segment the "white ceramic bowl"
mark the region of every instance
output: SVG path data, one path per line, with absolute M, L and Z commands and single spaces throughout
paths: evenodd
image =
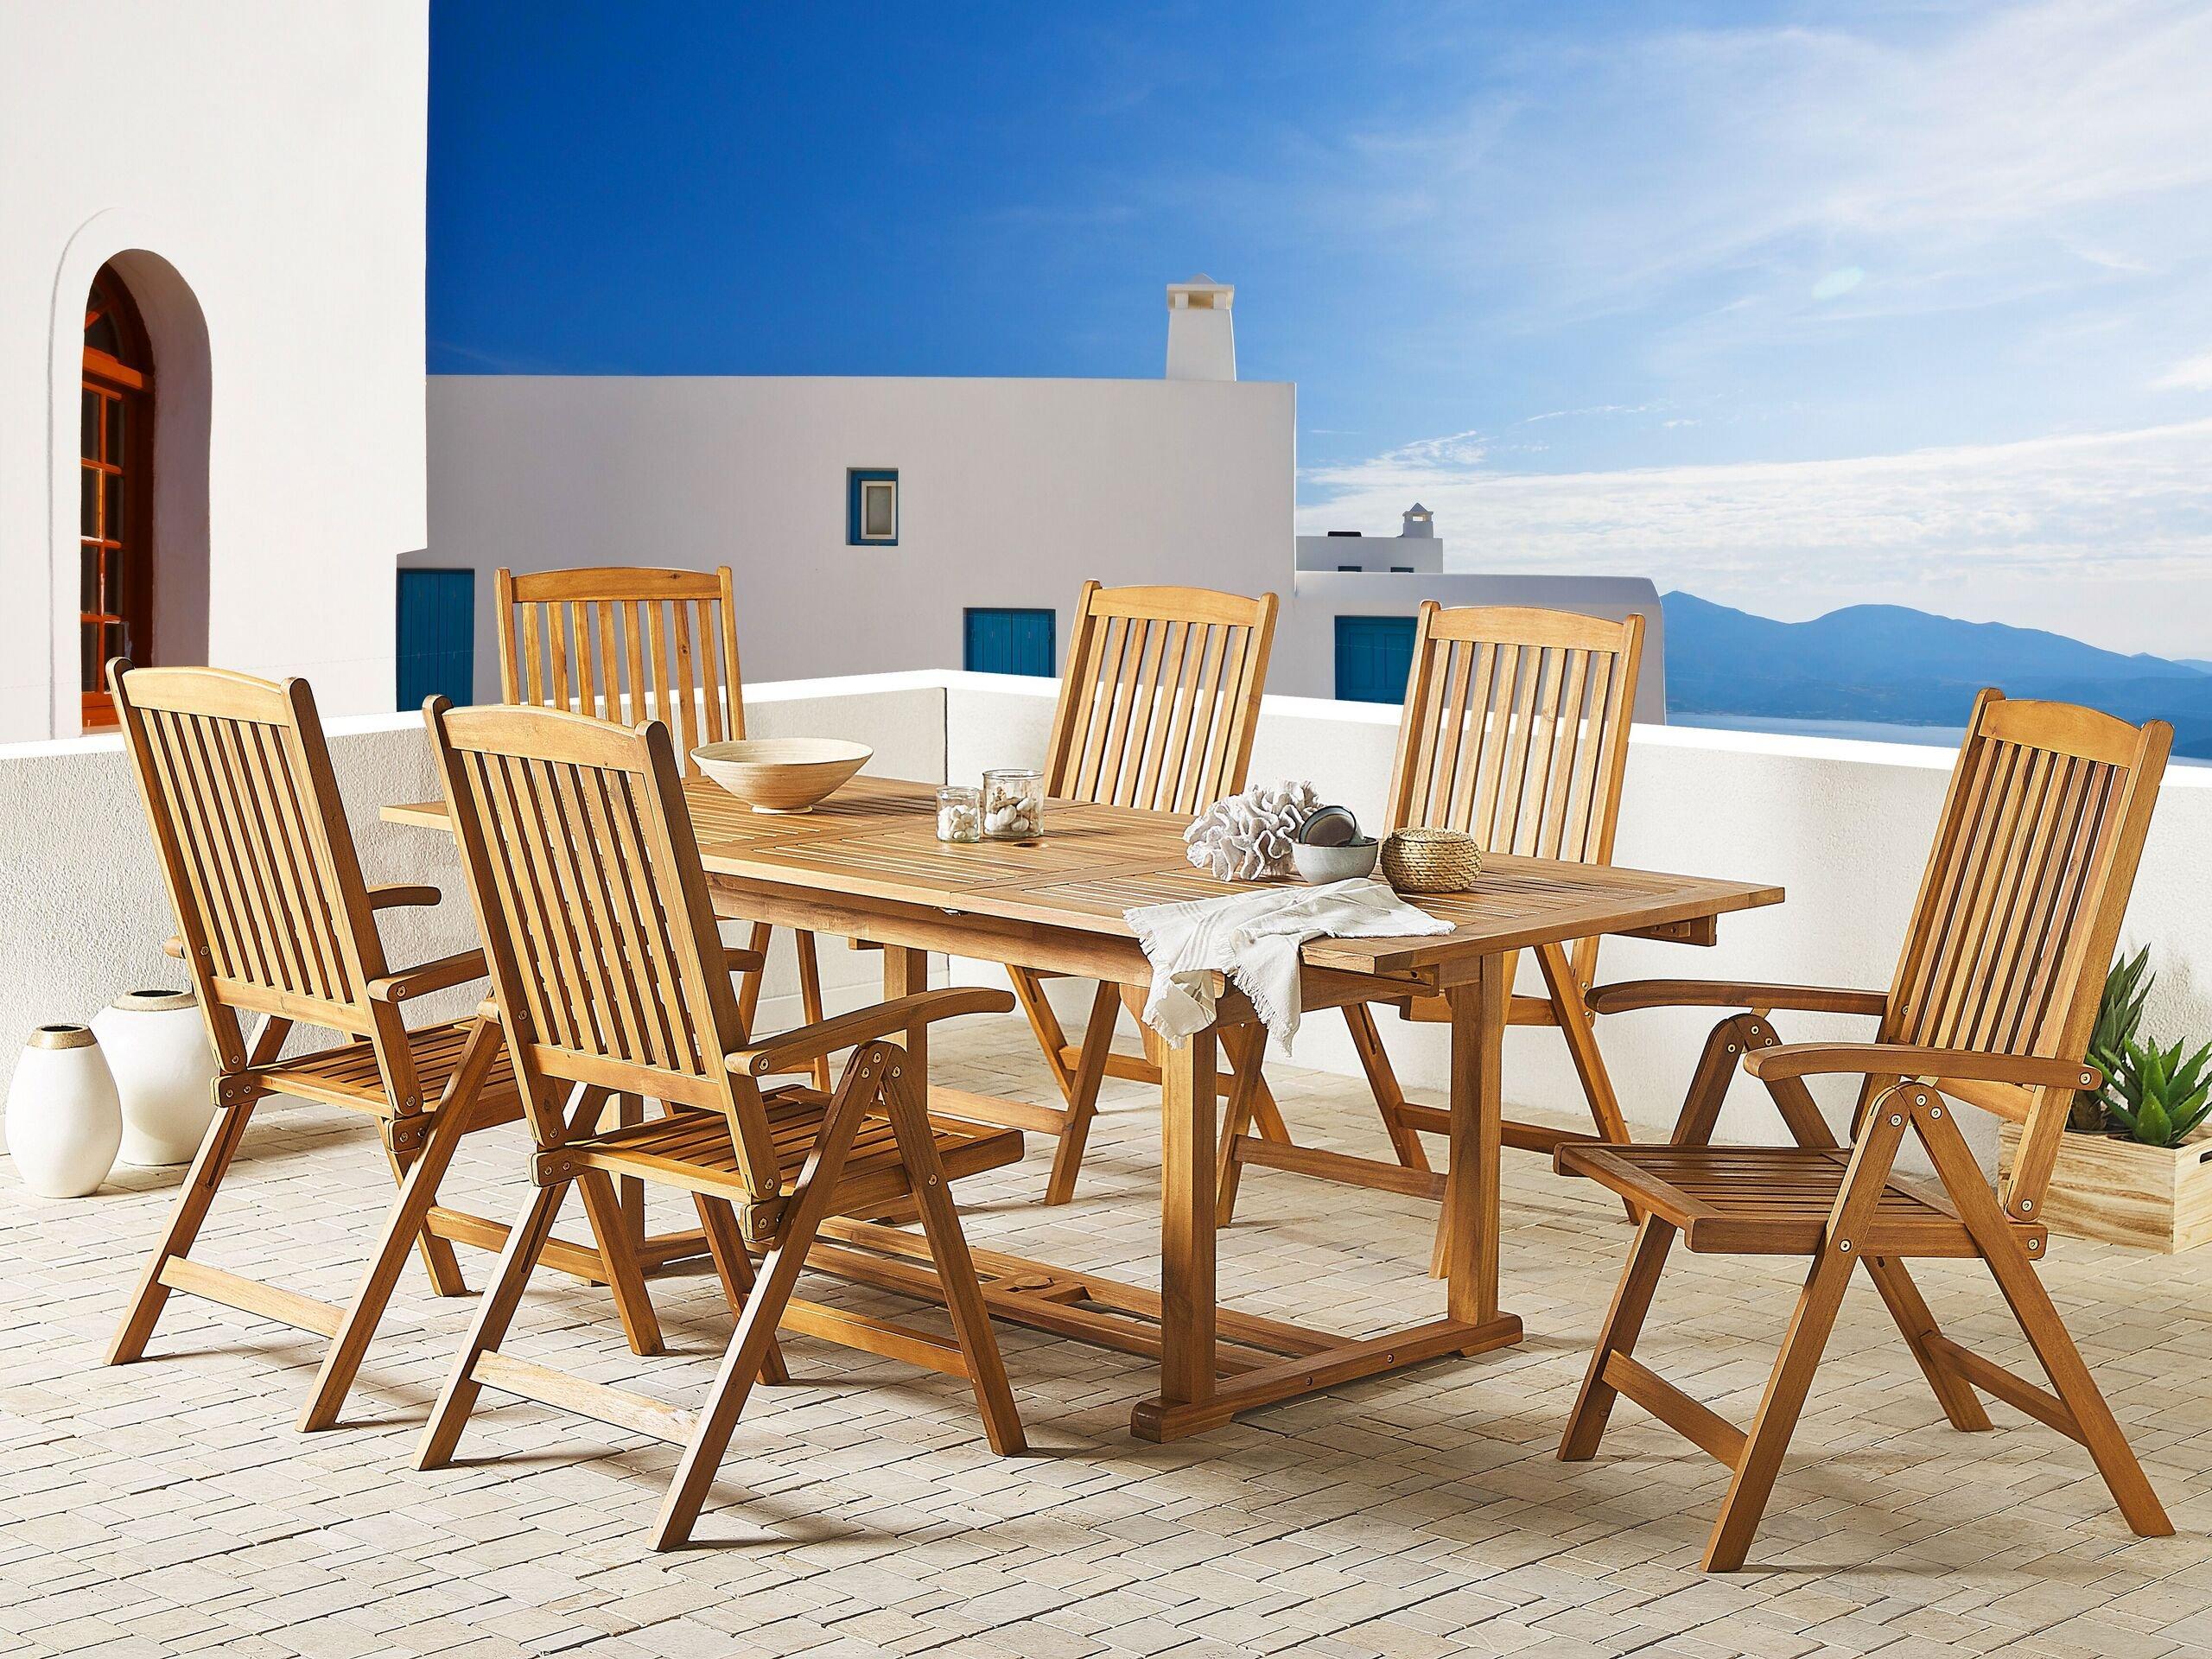
M 1375 871 L 1379 852 L 1379 843 L 1370 837 L 1363 837 L 1343 845 L 1319 845 L 1305 842 L 1293 843 L 1292 855 L 1294 866 L 1303 880 L 1316 885 L 1368 876 Z
M 804 813 L 830 795 L 861 769 L 874 753 L 869 747 L 842 740 L 788 738 L 734 741 L 704 746 L 693 751 L 693 757 L 711 780 L 760 813 Z

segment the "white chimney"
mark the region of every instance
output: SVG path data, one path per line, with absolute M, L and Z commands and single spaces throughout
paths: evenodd
M 1235 289 L 1231 285 L 1216 283 L 1202 273 L 1187 283 L 1168 284 L 1166 291 L 1169 318 L 1166 377 L 1169 379 L 1233 381 L 1236 378 L 1231 308 Z
M 1402 515 L 1401 537 L 1433 538 L 1435 533 L 1431 512 L 1421 504 L 1417 502 Z

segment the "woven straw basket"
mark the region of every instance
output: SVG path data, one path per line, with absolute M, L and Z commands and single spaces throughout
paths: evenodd
M 1383 841 L 1380 862 L 1384 877 L 1395 889 L 1403 893 L 1439 893 L 1462 891 L 1471 886 L 1481 868 L 1481 851 L 1472 837 L 1459 831 L 1415 827 L 1395 831 Z

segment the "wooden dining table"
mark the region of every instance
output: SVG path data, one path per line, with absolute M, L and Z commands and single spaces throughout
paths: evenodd
M 1255 1062 L 1236 1074 L 1256 1078 L 1262 1040 L 1252 1007 L 1231 985 L 1220 985 L 1215 1024 L 1162 1053 L 1160 1261 L 1157 1289 L 987 1249 L 974 1252 L 994 1316 L 1158 1361 L 1159 1391 L 1133 1407 L 1131 1433 L 1162 1442 L 1217 1428 L 1243 1411 L 1447 1355 L 1473 1355 L 1519 1341 L 1521 1320 L 1499 1308 L 1501 1053 L 1515 952 L 1610 933 L 1712 944 L 1719 916 L 1780 901 L 1773 885 L 1496 855 L 1468 891 L 1413 900 L 1454 926 L 1448 935 L 1309 941 L 1302 949 L 1301 997 L 1309 1010 L 1440 993 L 1451 1008 L 1444 1314 L 1377 1336 L 1350 1337 L 1219 1306 L 1217 1285 L 1217 1059 L 1223 1045 Z M 1141 988 L 1151 970 L 1122 912 L 1130 907 L 1250 892 L 1259 884 L 1221 881 L 1188 864 L 1179 816 L 1061 800 L 1047 804 L 1045 836 L 1033 841 L 951 843 L 936 840 L 935 785 L 862 776 L 806 814 L 759 814 L 704 778 L 686 780 L 685 791 L 718 913 L 881 946 L 887 998 L 925 988 L 932 951 Z M 919 1235 L 882 1222 L 848 1217 L 829 1226 L 809 1265 L 858 1281 L 930 1298 L 936 1283 Z M 1058 1121 L 1050 1108 L 931 1085 L 933 1111 L 1023 1128 Z M 447 830 L 443 802 L 386 806 L 387 821 Z M 927 1070 L 925 1033 L 908 1034 L 914 1065 Z

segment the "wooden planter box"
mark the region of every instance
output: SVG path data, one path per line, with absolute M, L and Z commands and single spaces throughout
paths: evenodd
M 2041 1217 L 2053 1232 L 2085 1239 L 2136 1246 L 2172 1254 L 2212 1241 L 2212 1139 L 2196 1139 L 2174 1148 L 2151 1147 L 2117 1135 L 2068 1131 L 2063 1137 Z M 2020 1135 L 2009 1122 L 2000 1127 L 1999 1168 L 2008 1179 Z

